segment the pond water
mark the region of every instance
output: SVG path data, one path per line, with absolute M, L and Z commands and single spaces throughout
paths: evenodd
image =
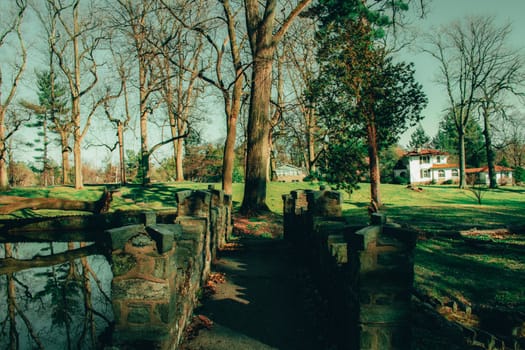
M 97 349 L 98 338 L 108 330 L 113 321 L 113 315 L 111 299 L 111 288 L 112 272 L 106 257 L 95 252 L 93 243 L 50 242 L 46 243 L 0 243 L 0 349 Z

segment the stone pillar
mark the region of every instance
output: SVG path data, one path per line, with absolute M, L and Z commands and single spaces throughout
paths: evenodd
M 225 212 L 225 219 L 224 217 L 226 227 L 225 228 L 225 233 L 224 237 L 219 237 L 219 249 L 223 249 L 226 243 L 233 240 L 233 220 L 232 213 L 233 207 L 232 209 L 233 200 L 231 194 L 224 194 L 223 199 L 224 200 L 223 205 Z
M 305 234 L 308 229 L 307 224 L 308 207 L 307 194 L 310 191 L 300 190 L 295 190 L 286 195 L 281 196 L 283 200 L 284 238 L 293 242 L 302 241 L 306 240 Z
M 212 251 L 211 248 L 211 222 L 210 218 L 211 208 L 211 193 L 207 191 L 193 190 L 189 190 L 185 191 L 180 191 L 176 193 L 176 199 L 178 204 L 177 209 L 177 217 L 176 222 L 181 224 L 181 220 L 189 219 L 191 223 L 191 219 L 198 218 L 206 220 L 206 228 L 203 245 L 204 249 L 202 258 L 204 263 L 202 278 L 203 282 L 207 280 L 211 272 Z
M 308 193 L 308 209 L 312 216 L 334 217 L 342 217 L 342 195 L 339 191 L 323 190 L 318 191 L 312 191 Z
M 112 300 L 115 318 L 115 328 L 113 334 L 113 345 L 122 346 L 140 346 L 146 348 L 166 349 L 172 347 L 174 342 L 178 341 L 174 335 L 175 330 L 173 326 L 178 317 L 176 306 L 177 295 L 175 285 L 177 273 L 175 238 L 181 234 L 181 227 L 177 225 L 154 225 L 146 227 L 142 225 L 131 225 L 105 231 L 109 238 L 111 251 L 111 265 L 113 274 L 112 287 Z
M 210 215 L 211 246 L 211 250 L 212 260 L 216 258 L 217 254 L 217 250 L 219 246 L 219 242 L 223 241 L 226 234 L 226 211 L 224 205 L 224 192 L 221 190 L 216 190 L 210 185 L 208 190 L 211 194 Z
M 355 256 L 359 266 L 358 273 L 359 317 L 358 321 L 359 343 L 359 349 L 365 350 L 386 349 L 406 349 L 410 341 L 410 309 L 411 291 L 413 283 L 413 251 L 415 244 L 415 237 L 409 237 L 410 233 L 405 231 L 404 238 L 392 232 L 384 232 L 382 225 L 371 225 L 356 232 L 349 247 L 349 253 Z M 373 221 L 382 223 L 386 221 L 383 217 L 375 217 Z

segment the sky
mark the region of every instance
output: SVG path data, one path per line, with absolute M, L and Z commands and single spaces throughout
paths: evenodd
M 432 0 L 426 17 L 413 23 L 417 32 L 422 33 L 432 33 L 433 29 L 457 21 L 461 21 L 470 16 L 494 16 L 496 23 L 500 25 L 509 22 L 512 28 L 512 32 L 509 38 L 509 46 L 525 51 L 525 0 Z M 428 135 L 433 138 L 437 132 L 439 122 L 443 115 L 443 111 L 447 106 L 447 100 L 442 86 L 435 82 L 438 71 L 438 63 L 427 54 L 414 51 L 408 51 L 403 54 L 402 59 L 414 63 L 416 70 L 416 80 L 423 85 L 423 89 L 428 99 L 428 106 L 423 112 L 424 118 L 422 125 Z M 410 128 L 401 138 L 400 144 L 406 147 L 414 128 Z
M 434 29 L 452 22 L 464 20 L 469 16 L 478 15 L 493 15 L 499 25 L 510 21 L 512 28 L 510 39 L 510 44 L 525 51 L 525 0 L 428 0 L 430 4 L 425 19 L 414 20 L 412 30 L 417 33 L 431 33 Z M 443 111 L 447 106 L 447 100 L 443 91 L 443 87 L 436 83 L 438 63 L 427 54 L 411 50 L 403 53 L 400 60 L 414 62 L 416 70 L 416 80 L 421 83 L 428 98 L 428 105 L 423 112 L 424 117 L 422 124 L 426 132 L 430 137 L 434 137 L 437 132 L 439 122 L 443 115 Z M 218 99 L 212 98 L 212 102 L 205 112 L 211 121 L 208 125 L 203 125 L 204 138 L 212 143 L 224 138 L 225 132 L 224 118 L 222 117 L 223 109 L 219 106 Z M 94 152 L 98 155 L 94 158 L 100 161 L 106 156 L 100 156 L 107 153 L 99 148 L 85 151 L 86 158 L 91 158 L 88 154 Z M 411 135 L 415 128 L 411 128 L 403 134 L 400 140 L 400 144 L 406 147 Z M 137 133 L 131 136 L 132 141 L 126 144 L 130 147 L 138 147 L 138 136 Z M 97 134 L 102 131 L 92 127 L 93 133 Z M 27 70 L 33 72 L 34 67 Z M 11 0 L 0 0 L 0 4 L 5 1 Z M 37 34 L 34 39 L 37 40 Z

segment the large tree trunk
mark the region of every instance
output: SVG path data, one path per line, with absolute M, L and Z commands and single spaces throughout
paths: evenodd
M 266 201 L 267 174 L 268 160 L 268 139 L 270 130 L 269 117 L 269 107 L 272 82 L 272 63 L 274 48 L 265 48 L 260 50 L 259 54 L 254 58 L 251 89 L 249 116 L 247 130 L 248 134 L 247 145 L 246 168 L 246 174 L 244 194 L 241 211 L 246 214 L 252 212 L 265 211 L 269 210 Z

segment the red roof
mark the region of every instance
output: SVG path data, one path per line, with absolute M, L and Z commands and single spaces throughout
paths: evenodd
M 475 173 L 488 172 L 488 166 L 484 166 L 486 167 L 476 168 L 469 168 L 464 171 L 467 173 Z M 496 172 L 513 171 L 513 169 L 511 168 L 500 166 L 495 166 L 495 170 Z
M 431 168 L 434 169 L 450 169 L 459 168 L 459 165 L 457 164 L 433 164 Z
M 449 153 L 438 150 L 432 149 L 419 149 L 421 150 L 416 150 L 410 151 L 405 154 L 407 156 L 411 156 L 430 155 L 449 155 L 447 154 Z

